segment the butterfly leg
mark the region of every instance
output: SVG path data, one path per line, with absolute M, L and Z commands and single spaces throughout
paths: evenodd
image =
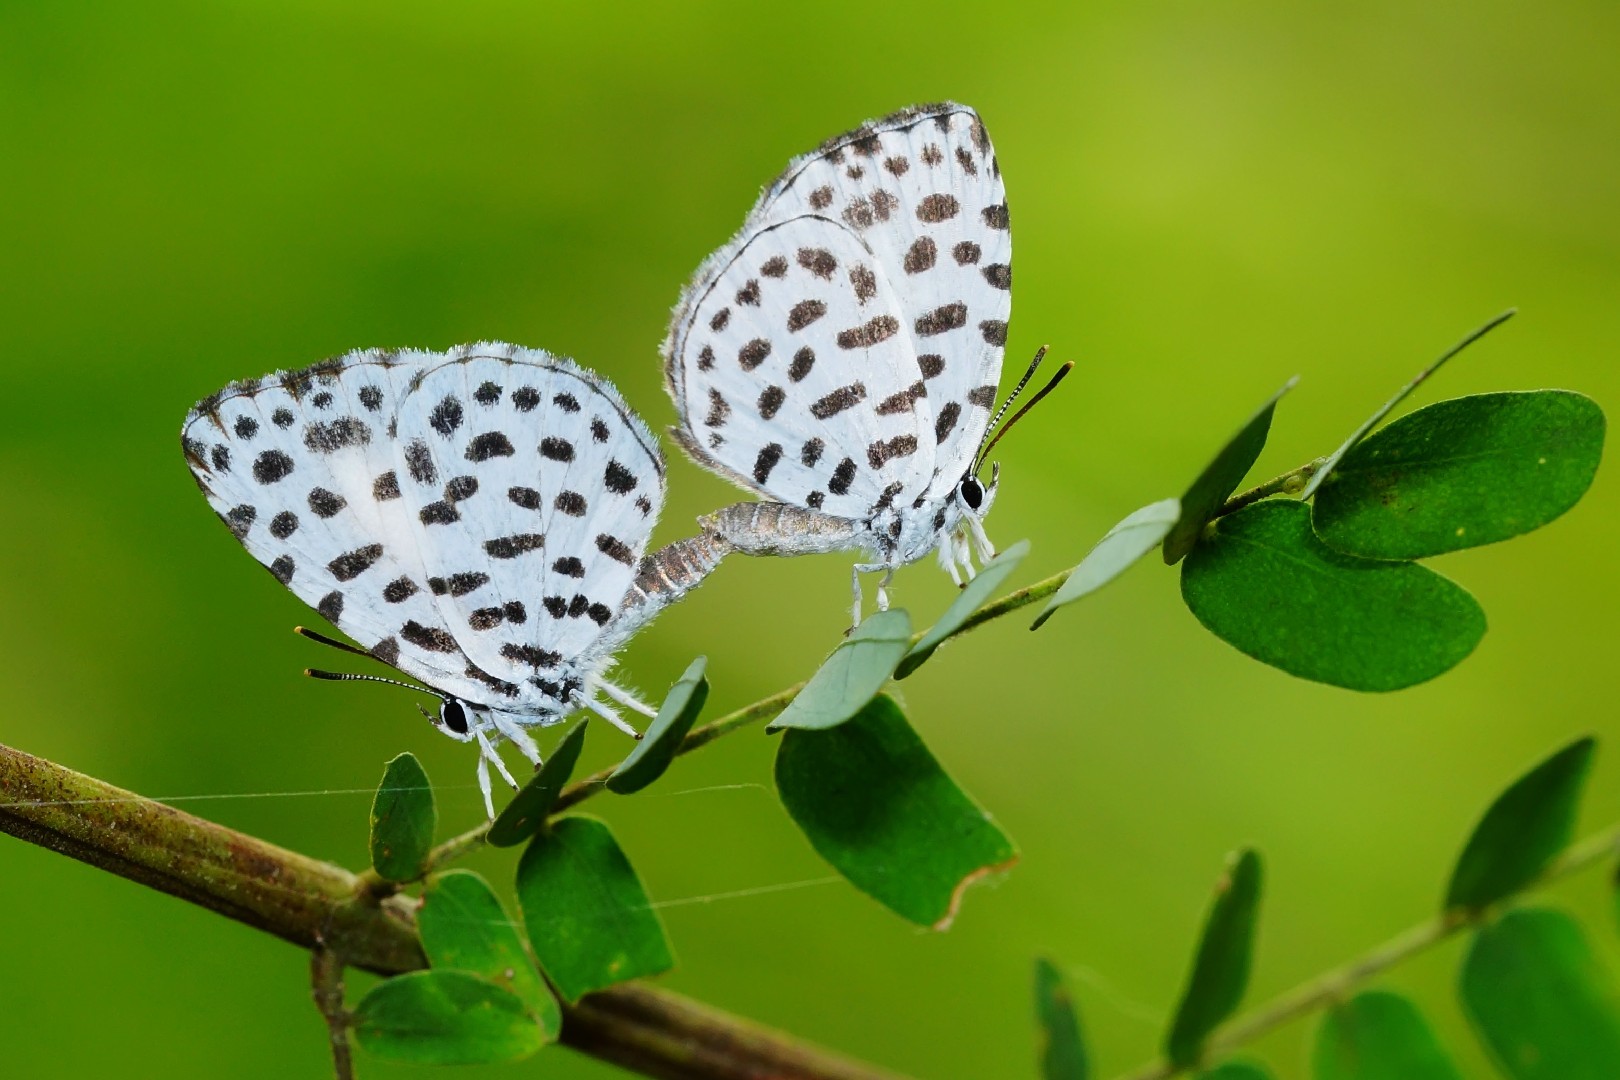
M 625 690 L 604 679 L 597 679 L 597 686 L 609 697 L 617 703 L 623 706 L 650 718 L 656 718 L 657 710 L 642 702 Z
M 861 620 L 863 601 L 862 591 L 860 583 L 860 573 L 868 567 L 862 564 L 856 564 L 852 569 L 852 583 L 853 601 L 851 631 L 858 626 Z
M 585 703 L 588 708 L 633 738 L 639 740 L 641 736 L 634 727 L 630 725 L 611 707 L 595 700 L 594 694 L 587 699 Z
M 996 553 L 995 548 L 989 539 L 980 519 L 972 515 L 967 515 L 966 520 L 981 564 L 986 563 L 992 559 Z
M 877 587 L 877 606 L 880 611 L 888 611 L 889 601 L 887 589 L 892 581 L 896 568 L 889 567 Z
M 514 744 L 525 757 L 537 767 L 541 764 L 541 756 L 537 745 L 520 724 L 510 718 L 497 713 L 491 713 L 491 720 L 499 734 Z
M 493 807 L 492 788 L 487 758 L 482 752 L 478 760 L 476 772 L 478 785 L 482 794 L 488 817 L 492 822 L 495 818 L 495 812 Z
M 476 732 L 476 737 L 480 747 L 481 759 L 493 763 L 505 781 L 515 790 L 520 787 L 503 762 L 483 731 Z M 487 768 L 480 784 L 487 782 Z M 486 801 L 488 796 L 486 792 Z

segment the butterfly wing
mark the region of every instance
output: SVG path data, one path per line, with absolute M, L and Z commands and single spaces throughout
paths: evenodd
M 678 346 L 689 360 L 671 368 L 683 423 L 681 440 L 698 459 L 767 497 L 853 519 L 865 519 L 880 499 L 918 494 L 932 471 L 931 440 L 922 439 L 921 383 L 901 300 L 875 265 L 870 249 L 846 225 L 805 214 L 741 238 L 702 294 L 692 297 Z
M 764 193 L 737 238 L 706 261 L 679 305 L 666 347 L 666 379 L 683 417 L 686 446 L 746 486 L 780 497 L 763 485 L 748 483 L 751 462 L 706 444 L 707 389 L 697 375 L 726 356 L 709 338 L 710 322 L 729 306 L 733 339 L 752 340 L 747 331 L 774 343 L 782 334 L 780 309 L 770 313 L 777 321 L 759 321 L 766 307 L 723 303 L 757 279 L 762 294 L 769 281 L 770 257 L 784 258 L 791 276 L 796 250 L 769 238 L 787 228 L 794 239 L 808 216 L 841 228 L 865 250 L 861 261 L 877 280 L 863 290 L 890 303 L 910 351 L 909 363 L 888 388 L 891 394 L 920 384 L 913 432 L 931 450 L 924 497 L 942 496 L 960 479 L 983 435 L 999 378 L 1010 312 L 1011 250 L 1005 191 L 995 154 L 981 121 L 970 108 L 947 104 L 910 109 L 852 131 L 797 159 Z M 868 387 L 871 369 L 835 359 L 846 386 L 859 374 Z M 756 253 L 755 265 L 738 264 L 745 251 Z
M 185 421 L 181 439 L 188 465 L 209 502 L 245 548 L 285 586 L 380 659 L 445 692 L 478 699 L 479 686 L 465 677 L 466 660 L 460 651 L 420 646 L 444 633 L 415 542 L 413 512 L 403 500 L 391 427 L 396 407 L 426 354 L 371 350 L 255 382 L 236 384 L 196 405 Z
M 507 708 L 540 695 L 557 700 L 570 673 L 610 651 L 617 640 L 614 626 L 664 499 L 663 463 L 652 435 L 605 381 L 567 360 L 536 350 L 489 344 L 467 347 L 427 369 L 401 402 L 397 437 L 403 463 L 399 481 L 417 533 L 428 589 L 435 596 L 450 634 L 474 665 L 474 676 L 508 699 Z

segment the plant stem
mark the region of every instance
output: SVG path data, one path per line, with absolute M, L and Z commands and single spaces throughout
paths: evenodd
M 327 1024 L 336 1080 L 353 1080 L 354 1074 L 348 1024 L 349 1016 L 344 1005 L 343 963 L 336 952 L 324 947 L 317 947 L 312 954 L 311 967 L 312 997 Z
M 1491 916 L 1492 909 L 1473 911 L 1454 908 L 1409 929 L 1342 966 L 1319 975 L 1282 994 L 1219 1029 L 1208 1043 L 1205 1057 L 1211 1061 L 1271 1031 L 1345 997 L 1358 985 Z M 1537 878 L 1523 887 L 1514 896 L 1537 890 L 1620 852 L 1620 822 L 1575 844 Z M 1122 1075 L 1117 1080 L 1167 1080 L 1192 1068 L 1177 1068 L 1162 1060 Z
M 332 996 L 343 964 L 388 976 L 427 967 L 415 926 L 416 902 L 403 894 L 377 900 L 363 896 L 359 875 L 203 820 L 20 751 L 0 745 L 0 830 L 224 915 L 313 951 L 312 976 L 317 999 L 330 1021 L 342 999 Z M 585 996 L 576 1006 L 565 1006 L 561 1042 L 582 1052 L 638 1071 L 657 1080 L 757 1080 L 766 1076 L 794 1080 L 895 1080 L 894 1075 L 652 986 L 625 984 Z M 334 1064 L 341 1078 L 343 1066 L 334 1041 Z
M 1328 457 L 1321 457 L 1280 475 L 1255 487 L 1231 497 L 1214 513 L 1215 519 L 1232 513 L 1260 500 L 1279 493 L 1297 493 L 1303 491 L 1311 477 L 1328 462 Z

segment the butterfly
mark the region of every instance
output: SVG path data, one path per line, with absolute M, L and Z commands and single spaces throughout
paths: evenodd
M 671 435 L 696 462 L 768 500 L 729 506 L 702 520 L 704 528 L 743 553 L 787 555 L 853 550 L 870 560 L 853 567 L 854 622 L 861 617 L 860 573 L 885 571 L 876 596 L 881 610 L 895 569 L 937 550 L 940 564 L 958 585 L 995 552 L 981 524 L 998 495 L 999 466 L 993 464 L 988 484 L 979 478 L 996 424 L 1039 365 L 1043 351 L 992 421 L 1008 328 L 1012 284 L 1010 220 L 999 164 L 983 124 L 972 108 L 950 103 L 909 108 L 836 137 L 796 159 L 764 192 L 736 236 L 704 261 L 678 301 L 662 351 L 666 383 L 680 418 Z M 1067 365 L 1032 402 L 1045 395 L 1069 369 Z
M 478 782 L 493 818 L 489 765 L 516 786 L 494 748 L 505 739 L 538 765 L 540 753 L 525 728 L 556 723 L 578 708 L 589 709 L 633 735 L 613 703 L 650 716 L 654 711 L 604 677 L 615 651 L 663 607 L 700 581 L 719 555 L 707 545 L 687 543 L 641 560 L 665 494 L 665 466 L 655 438 L 608 381 L 565 358 L 512 345 L 484 343 L 443 352 L 362 350 L 297 371 L 234 384 L 196 404 L 181 431 L 185 459 L 205 496 L 236 538 L 280 582 L 362 646 L 361 650 L 300 627 L 307 637 L 382 661 L 423 684 L 441 703 L 433 723 L 449 737 L 479 746 Z M 309 671 L 319 678 L 409 684 L 372 675 Z

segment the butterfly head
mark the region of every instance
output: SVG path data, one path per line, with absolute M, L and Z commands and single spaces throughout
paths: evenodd
M 992 463 L 991 476 L 988 484 L 982 482 L 972 470 L 964 474 L 955 491 L 954 500 L 958 512 L 964 517 L 971 517 L 981 520 L 987 515 L 995 499 L 999 486 L 999 463 Z
M 435 727 L 448 736 L 458 741 L 469 741 L 474 738 L 472 731 L 472 706 L 461 699 L 451 696 L 446 696 L 441 699 L 437 717 L 427 714 Z

